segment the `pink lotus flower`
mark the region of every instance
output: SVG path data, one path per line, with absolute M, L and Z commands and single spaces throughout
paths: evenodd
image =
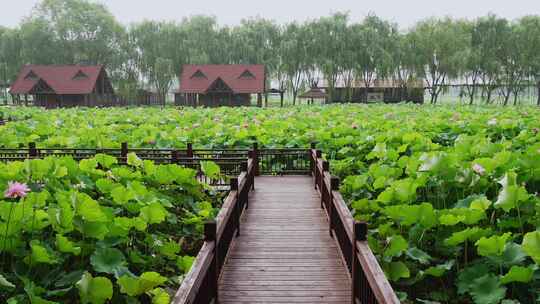
M 483 175 L 486 173 L 486 169 L 482 166 L 478 164 L 475 163 L 472 168 L 473 168 L 473 171 L 477 173 L 477 174 L 482 176 Z
M 31 191 L 26 184 L 17 182 L 8 182 L 8 188 L 5 192 L 4 194 L 5 198 L 21 198 L 26 197 L 27 193 Z

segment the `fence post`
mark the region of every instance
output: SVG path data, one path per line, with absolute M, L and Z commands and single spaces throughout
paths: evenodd
M 29 157 L 32 158 L 36 158 L 38 155 L 37 151 L 36 144 L 35 142 L 30 142 L 29 145 Z
M 330 236 L 332 236 L 332 232 L 334 228 L 334 221 L 335 205 L 333 199 L 333 192 L 331 191 L 338 191 L 339 189 L 340 180 L 338 177 L 332 176 L 331 179 L 331 187 L 329 193 L 329 206 L 328 210 L 329 220 L 329 230 Z
M 173 164 L 177 164 L 179 159 L 179 151 L 175 149 L 175 150 L 172 151 L 172 162 Z
M 259 154 L 258 143 L 254 141 L 253 146 L 253 150 L 254 168 L 254 175 L 256 176 L 260 176 L 259 156 Z
M 193 156 L 193 147 L 192 143 L 187 143 L 187 156 L 188 158 L 192 158 Z
M 314 151 L 316 147 L 316 143 L 314 142 L 312 142 L 310 146 L 309 154 L 310 164 L 310 171 L 311 176 L 316 176 L 314 175 L 315 171 L 315 166 L 316 162 L 314 158 L 313 157 L 313 151 Z
M 236 237 L 240 236 L 240 218 L 242 211 L 241 201 L 242 199 L 241 194 L 239 190 L 239 183 L 238 178 L 234 177 L 230 179 L 230 190 L 233 191 L 237 191 L 235 198 L 234 206 L 234 210 L 233 212 L 235 216 L 235 225 L 237 228 Z
M 351 281 L 352 293 L 351 291 L 352 299 L 352 303 L 355 304 L 358 297 L 361 303 L 368 300 L 361 298 L 361 294 L 360 285 L 362 284 L 361 280 L 361 276 L 360 272 L 364 270 L 358 268 L 359 262 L 357 256 L 357 241 L 367 241 L 367 222 L 362 222 L 354 221 L 353 226 L 353 235 L 354 237 L 352 246 L 351 269 Z
M 248 173 L 248 163 L 246 162 L 242 162 L 241 165 L 241 171 L 246 173 L 245 177 L 246 181 L 244 188 L 245 188 L 247 184 L 248 190 L 248 191 L 246 191 L 243 189 L 242 188 L 242 192 L 246 192 L 243 195 L 246 197 L 242 197 L 243 201 L 244 204 L 246 209 L 249 209 L 249 194 L 249 190 L 251 187 L 250 183 L 252 182 L 251 177 Z
M 248 173 L 251 179 L 251 189 L 252 191 L 255 190 L 255 177 L 253 173 L 252 175 L 249 171 Z M 254 161 L 255 160 L 254 156 L 254 152 L 255 151 L 251 150 L 249 151 L 248 152 L 248 158 L 250 158 Z
M 204 241 L 209 242 L 214 242 L 214 258 L 212 262 L 213 265 L 210 268 L 212 273 L 212 268 L 214 273 L 209 274 L 213 276 L 211 288 L 207 292 L 211 293 L 211 296 L 216 299 L 216 304 L 218 297 L 218 286 L 219 270 L 218 272 L 219 266 L 218 246 L 217 233 L 217 223 L 214 219 L 204 224 Z
M 320 150 L 316 150 L 315 152 L 316 158 L 314 159 L 315 177 L 315 188 L 319 187 L 319 190 L 321 190 L 320 187 L 320 173 L 318 169 L 318 159 L 322 157 L 322 153 Z
M 322 169 L 321 175 L 319 178 L 320 182 L 319 187 L 321 194 L 321 209 L 324 209 L 324 204 L 326 201 L 330 189 L 326 189 L 325 179 L 325 175 L 329 170 L 329 164 L 326 160 L 322 162 Z
M 122 160 L 127 162 L 128 146 L 129 145 L 125 142 L 121 143 L 121 158 Z

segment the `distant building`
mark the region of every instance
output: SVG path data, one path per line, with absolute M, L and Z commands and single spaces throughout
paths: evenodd
M 264 65 L 184 65 L 180 80 L 180 87 L 178 91 L 175 95 L 175 104 L 187 106 L 247 106 L 251 104 L 251 94 L 257 94 L 257 105 L 262 106 L 262 95 L 265 91 L 265 69 Z
M 367 89 L 364 81 L 353 81 L 349 89 L 342 81 L 338 81 L 334 88 L 331 101 L 327 99 L 326 102 L 374 102 L 379 101 L 389 103 L 408 101 L 416 103 L 424 103 L 424 85 L 423 81 L 410 81 L 406 83 L 397 80 L 389 79 L 385 79 L 383 80 L 375 80 Z M 329 95 L 329 89 L 326 81 L 321 87 L 325 89 L 325 92 Z
M 22 69 L 17 78 L 10 88 L 10 93 L 14 98 L 17 103 L 22 103 L 22 96 L 25 104 L 29 104 L 28 96 L 33 96 L 31 101 L 34 105 L 49 108 L 84 106 L 113 106 L 115 101 L 114 91 L 104 66 L 100 65 L 26 65 Z

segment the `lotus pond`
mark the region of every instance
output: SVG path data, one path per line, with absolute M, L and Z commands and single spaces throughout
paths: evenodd
M 239 108 L 196 109 L 183 108 L 79 109 L 42 110 L 33 108 L 3 108 L 3 115 L 17 120 L 0 127 L 0 147 L 25 147 L 32 141 L 40 147 L 119 147 L 122 141 L 133 147 L 184 148 L 189 141 L 199 148 L 249 147 L 254 141 L 265 147 L 307 147 L 314 141 L 330 163 L 332 173 L 341 178 L 341 190 L 356 218 L 369 223 L 369 243 L 403 303 L 538 303 L 540 296 L 540 108 L 389 105 L 334 105 L 277 109 Z M 64 295 L 74 295 L 84 303 L 134 303 L 148 301 L 164 301 L 189 264 L 200 221 L 213 215 L 217 205 L 203 188 L 189 177 L 187 169 L 163 167 L 144 162 L 124 168 L 101 156 L 90 163 L 59 159 L 0 165 L 0 189 L 3 194 L 10 180 L 29 184 L 32 191 L 22 199 L 6 199 L 0 202 L 0 231 L 4 240 L 1 253 L 0 300 L 12 299 L 12 303 L 40 303 L 36 299 L 63 303 Z M 170 229 L 181 222 L 183 242 Z M 149 247 L 153 241 L 163 246 Z M 85 188 L 72 187 L 83 183 Z

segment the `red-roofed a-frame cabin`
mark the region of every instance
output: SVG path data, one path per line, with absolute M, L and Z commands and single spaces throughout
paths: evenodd
M 16 80 L 11 86 L 10 93 L 20 101 L 22 95 L 28 105 L 28 96 L 31 94 L 34 105 L 49 108 L 83 106 L 100 106 L 113 105 L 115 99 L 114 90 L 105 69 L 102 65 L 27 65 L 23 67 Z
M 232 65 L 184 65 L 180 81 L 180 88 L 175 97 L 175 101 L 176 105 L 192 106 L 249 106 L 251 103 L 251 94 L 257 94 L 257 101 L 259 105 L 262 103 L 262 95 L 265 91 L 265 69 L 264 65 L 247 65 L 236 64 Z

